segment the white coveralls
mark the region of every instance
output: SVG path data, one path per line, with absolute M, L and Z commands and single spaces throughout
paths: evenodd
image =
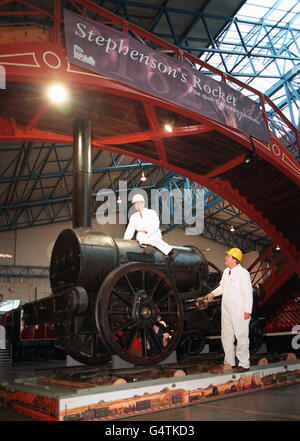
M 0 325 L 0 349 L 6 349 L 6 331 L 4 326 Z
M 251 313 L 253 304 L 253 293 L 250 276 L 249 272 L 239 264 L 231 270 L 231 276 L 229 273 L 229 267 L 224 270 L 219 286 L 212 292 L 215 296 L 222 295 L 221 316 L 221 338 L 225 356 L 224 363 L 235 367 L 234 336 L 237 340 L 236 355 L 239 361 L 239 365 L 245 368 L 249 368 L 250 364 L 249 359 L 249 328 L 250 318 L 245 321 L 244 312 Z
M 173 247 L 169 245 L 164 241 L 162 239 L 162 235 L 159 226 L 159 219 L 156 211 L 148 208 L 143 208 L 142 212 L 135 212 L 130 218 L 130 220 L 124 235 L 124 239 L 132 239 L 133 236 L 136 230 L 144 230 L 148 233 L 138 232 L 136 237 L 138 241 L 141 246 L 147 245 L 151 245 L 155 247 L 159 250 L 166 255 L 169 254 Z

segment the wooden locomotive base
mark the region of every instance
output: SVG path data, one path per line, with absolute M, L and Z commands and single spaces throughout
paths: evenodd
M 211 400 L 230 397 L 247 392 L 300 382 L 300 360 L 293 354 L 272 355 L 268 354 L 252 360 L 250 370 L 244 373 L 236 373 L 232 370 L 223 370 L 219 357 L 207 355 L 192 362 L 188 361 L 174 364 L 113 370 L 108 364 L 101 367 L 76 366 L 46 370 L 31 378 L 21 378 L 0 383 L 0 406 L 12 408 L 35 419 L 59 421 L 66 420 L 97 420 L 108 421 L 161 410 L 201 403 Z

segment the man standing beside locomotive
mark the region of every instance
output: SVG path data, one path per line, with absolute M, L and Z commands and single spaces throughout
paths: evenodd
M 209 299 L 222 294 L 221 319 L 221 337 L 223 349 L 225 354 L 224 363 L 235 367 L 234 337 L 237 341 L 236 356 L 239 362 L 236 372 L 244 372 L 248 370 L 250 366 L 249 343 L 249 326 L 253 303 L 253 291 L 249 272 L 239 264 L 244 254 L 237 248 L 233 248 L 226 253 L 225 262 L 226 268 L 223 273 L 219 286 L 205 297 Z
M 137 233 L 136 238 L 141 246 L 150 245 L 154 246 L 164 254 L 174 258 L 176 257 L 177 251 L 171 246 L 162 240 L 162 235 L 159 226 L 159 219 L 155 210 L 145 208 L 145 202 L 144 197 L 140 194 L 133 195 L 132 203 L 134 204 L 136 211 L 130 218 L 130 220 L 124 235 L 124 239 L 131 239 L 136 231 Z

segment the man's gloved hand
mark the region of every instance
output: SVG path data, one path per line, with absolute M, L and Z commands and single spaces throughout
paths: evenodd
M 214 294 L 212 293 L 210 293 L 206 295 L 205 298 L 205 299 L 209 299 L 207 300 L 212 299 L 214 298 Z

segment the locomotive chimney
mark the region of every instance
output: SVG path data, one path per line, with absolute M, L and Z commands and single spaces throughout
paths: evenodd
M 72 198 L 73 216 L 73 228 L 77 228 L 81 227 L 90 228 L 91 226 L 91 155 L 91 125 L 89 120 L 84 118 L 77 118 L 74 120 L 73 133 L 73 194 Z

